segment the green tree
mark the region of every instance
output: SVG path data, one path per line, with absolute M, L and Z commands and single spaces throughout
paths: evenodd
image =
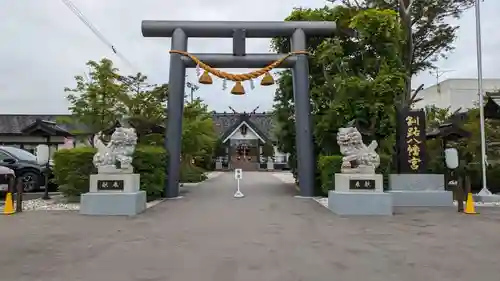
M 188 181 L 196 181 L 204 179 L 203 170 L 211 168 L 212 158 L 215 152 L 217 140 L 216 134 L 214 128 L 212 116 L 207 107 L 198 97 L 197 99 L 185 104 L 184 108 L 183 117 L 182 144 L 181 149 L 182 167 L 181 176 Z
M 443 151 L 442 140 L 437 137 L 436 139 L 426 140 L 426 147 L 427 157 L 428 161 L 427 166 L 430 171 L 435 173 L 437 172 L 444 173 L 445 171 Z M 425 107 L 426 117 L 426 126 L 428 130 L 436 129 L 442 124 L 450 121 L 451 113 L 449 108 L 439 108 L 434 105 Z
M 144 135 L 148 133 L 151 127 L 163 123 L 165 119 L 165 105 L 168 95 L 168 85 L 152 85 L 147 82 L 147 77 L 141 73 L 131 76 L 121 76 L 119 70 L 113 66 L 113 62 L 107 58 L 97 62 L 92 60 L 88 62 L 89 72 L 86 76 L 79 75 L 75 76 L 76 88 L 64 88 L 69 94 L 67 98 L 70 104 L 69 109 L 72 114 L 72 118 L 63 118 L 62 123 L 74 123 L 84 125 L 92 134 L 108 128 L 118 120 L 127 117 L 131 120 L 139 135 Z
M 376 8 L 381 9 L 391 9 L 399 13 L 401 26 L 404 31 L 404 44 L 402 44 L 402 58 L 404 62 L 407 75 L 405 93 L 401 98 L 408 100 L 410 96 L 411 88 L 411 78 L 414 74 L 432 67 L 437 60 L 444 57 L 454 49 L 453 43 L 456 39 L 457 31 L 459 27 L 449 23 L 449 19 L 456 18 L 460 18 L 464 11 L 472 7 L 475 0 L 441 0 L 437 1 L 433 0 L 328 0 L 333 3 L 338 2 L 348 7 L 360 9 Z
M 123 115 L 128 116 L 130 122 L 134 127 L 140 137 L 139 142 L 143 141 L 150 144 L 158 142 L 158 136 L 151 136 L 153 127 L 164 124 L 166 117 L 165 113 L 167 97 L 168 97 L 168 84 L 163 84 L 159 85 L 147 83 L 147 77 L 141 73 L 138 73 L 133 76 L 121 77 L 121 81 L 127 88 L 127 92 L 121 97 L 121 101 L 123 104 Z
M 460 146 L 459 151 L 461 151 L 461 155 L 469 155 L 473 163 L 481 163 L 481 146 L 480 129 L 479 108 L 475 108 L 468 111 L 467 118 L 463 124 L 463 128 L 471 133 L 471 137 L 460 141 Z M 496 148 L 500 142 L 500 120 L 494 120 L 486 119 L 485 124 L 486 150 L 488 158 L 487 158 L 490 164 L 497 162 L 500 158 Z
M 91 132 L 98 132 L 108 127 L 116 121 L 123 110 L 123 105 L 121 101 L 122 96 L 126 93 L 126 88 L 119 80 L 120 76 L 117 68 L 114 67 L 112 61 L 105 58 L 98 62 L 94 61 L 90 61 L 86 64 L 89 68 L 89 72 L 85 77 L 81 75 L 75 76 L 76 88 L 70 88 L 66 87 L 64 91 L 69 92 L 67 98 L 70 104 L 69 109 L 72 114 L 72 119 L 63 121 L 85 125 Z
M 168 95 L 168 85 L 166 84 L 159 85 L 153 84 L 149 84 L 147 81 L 148 77 L 140 73 L 133 76 L 121 77 L 122 83 L 127 86 L 127 93 L 121 99 L 124 105 L 125 109 L 124 113 L 131 117 L 140 117 L 150 122 L 157 123 L 163 122 L 165 118 L 165 108 Z
M 439 108 L 435 105 L 425 106 L 426 118 L 426 127 L 429 128 L 435 128 L 437 127 L 448 120 L 451 116 L 452 112 L 450 112 L 450 107 L 446 108 Z
M 190 162 L 194 157 L 201 156 L 212 155 L 217 140 L 213 124 L 213 120 L 211 114 L 208 110 L 207 106 L 198 98 L 185 105 L 183 115 L 182 149 L 183 160 Z
M 337 154 L 336 133 L 341 126 L 354 119 L 359 121 L 367 138 L 365 142 L 373 139 L 379 141 L 381 153 L 392 151 L 394 142 L 395 120 L 394 103 L 404 86 L 405 73 L 400 57 L 402 36 L 397 13 L 390 10 L 378 10 L 374 9 L 362 10 L 341 6 L 316 9 L 297 9 L 285 20 L 324 20 L 337 22 L 341 28 L 352 28 L 357 30 L 359 35 L 356 39 L 343 34 L 331 39 L 308 38 L 308 51 L 312 53 L 310 60 L 310 88 L 316 150 L 317 154 Z M 293 117 L 294 111 L 292 78 L 290 72 L 285 71 L 279 80 L 275 100 L 275 112 L 278 124 L 276 132 L 280 150 L 291 154 L 291 168 L 295 166 L 295 126 Z M 286 52 L 289 47 L 288 41 L 276 38 L 273 42 L 274 49 L 279 52 Z
M 455 147 L 458 149 L 461 159 L 469 159 L 472 164 L 481 163 L 481 150 L 480 129 L 479 108 L 474 108 L 467 111 L 465 119 L 461 122 L 457 121 L 459 126 L 470 133 L 470 137 L 462 139 L 455 143 Z M 496 147 L 500 142 L 500 120 L 485 119 L 485 133 L 486 137 L 488 161 L 492 164 L 496 164 L 500 160 L 500 156 Z M 452 114 L 448 108 L 440 108 L 433 106 L 428 106 L 426 110 L 427 128 L 435 128 L 444 123 L 452 121 Z M 438 155 L 442 155 L 442 147 L 440 138 L 426 141 L 429 156 Z M 442 158 L 436 159 L 435 163 L 431 163 L 430 168 L 433 169 L 442 164 Z

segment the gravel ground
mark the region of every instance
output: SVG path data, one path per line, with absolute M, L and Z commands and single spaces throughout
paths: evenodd
M 481 215 L 469 216 L 457 214 L 454 208 L 419 209 L 409 208 L 398 210 L 397 215 L 390 217 L 364 217 L 346 218 L 336 216 L 313 200 L 293 198 L 296 192 L 292 184 L 284 184 L 270 173 L 246 172 L 241 187 L 245 198 L 234 199 L 235 184 L 232 173 L 225 173 L 191 189 L 184 199 L 165 201 L 134 218 L 81 216 L 74 212 L 28 212 L 11 216 L 0 216 L 0 239 L 10 243 L 2 243 L 0 259 L 0 280 L 32 281 L 93 281 L 97 280 L 144 281 L 176 280 L 253 281 L 257 280 L 276 281 L 322 280 L 413 281 L 431 280 L 448 281 L 489 281 L 498 280 L 500 264 L 498 253 L 500 249 L 500 208 L 480 208 Z

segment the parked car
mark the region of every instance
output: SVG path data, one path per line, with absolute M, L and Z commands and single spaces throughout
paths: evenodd
M 8 190 L 9 179 L 11 176 L 15 176 L 15 172 L 11 169 L 3 166 L 0 166 L 0 192 L 2 192 Z
M 37 159 L 35 155 L 25 150 L 14 147 L 4 146 L 0 146 L 0 165 L 14 170 L 16 177 L 21 179 L 23 183 L 25 192 L 30 192 L 39 190 L 45 188 L 45 178 L 44 174 L 46 167 L 42 166 L 37 163 Z M 3 183 L 0 187 L 0 191 L 6 191 L 7 186 Z

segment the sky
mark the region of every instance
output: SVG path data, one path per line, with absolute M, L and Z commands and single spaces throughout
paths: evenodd
M 104 57 L 112 59 L 123 75 L 141 72 L 147 75 L 151 83 L 168 83 L 170 38 L 143 38 L 141 32 L 141 20 L 210 20 L 269 21 L 282 20 L 296 7 L 322 7 L 329 3 L 324 0 L 281 0 L 277 1 L 261 0 L 244 1 L 236 0 L 190 0 L 176 1 L 154 0 L 72 0 L 72 2 L 99 31 L 127 60 L 121 59 L 106 45 L 64 5 L 63 0 L 0 0 L 0 114 L 14 113 L 19 114 L 58 114 L 67 113 L 68 104 L 64 88 L 75 86 L 74 76 L 83 74 L 88 70 L 84 64 L 89 60 L 99 60 Z M 228 88 L 223 92 L 221 79 L 214 79 L 214 85 L 201 85 L 195 96 L 203 99 L 212 110 L 230 112 L 229 105 L 239 112 L 248 112 L 259 106 L 258 112 L 272 109 L 275 87 L 261 87 L 257 81 L 253 90 L 246 83 L 247 95 L 234 96 L 229 93 L 232 84 L 228 82 Z M 460 25 L 455 51 L 446 58 L 437 63 L 441 71 L 448 71 L 440 77 L 440 81 L 450 78 L 477 78 L 474 8 L 470 9 L 460 20 L 452 23 Z M 500 24 L 500 0 L 486 0 L 481 5 L 481 19 L 483 39 L 483 78 L 500 78 L 500 55 L 500 36 L 496 35 Z M 216 52 L 231 53 L 231 39 L 190 39 L 188 47 L 189 52 Z M 265 53 L 269 51 L 269 39 L 247 39 L 247 53 Z M 431 86 L 437 82 L 434 74 L 423 72 L 414 78 L 413 84 Z M 188 73 L 188 81 L 197 82 L 196 71 L 192 68 Z M 249 71 L 245 69 L 224 69 L 232 73 L 243 73 Z

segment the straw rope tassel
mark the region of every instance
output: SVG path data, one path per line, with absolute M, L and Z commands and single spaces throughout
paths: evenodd
M 264 68 L 247 73 L 241 74 L 233 74 L 215 69 L 206 64 L 201 61 L 196 57 L 187 52 L 176 50 L 171 50 L 170 53 L 174 53 L 183 55 L 188 57 L 192 60 L 204 70 L 208 73 L 223 79 L 230 80 L 236 82 L 240 82 L 252 79 L 255 79 L 267 73 L 278 66 L 288 58 L 294 55 L 299 55 L 301 54 L 306 55 L 310 54 L 306 51 L 298 51 L 289 53 L 265 67 Z

